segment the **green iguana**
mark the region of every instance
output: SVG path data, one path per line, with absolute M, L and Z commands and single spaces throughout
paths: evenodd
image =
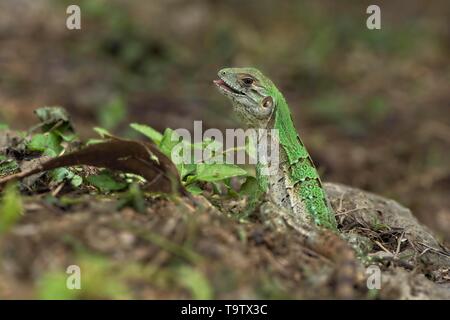
M 336 222 L 333 210 L 329 204 L 316 169 L 294 126 L 289 108 L 283 96 L 270 79 L 266 77 L 258 70 L 254 68 L 226 68 L 219 71 L 218 75 L 220 79 L 213 81 L 223 94 L 231 99 L 235 112 L 248 128 L 263 129 L 276 129 L 278 133 L 279 153 L 279 164 L 275 174 L 267 175 L 260 174 L 270 163 L 263 165 L 257 164 L 257 178 L 259 187 L 261 191 L 270 195 L 272 201 L 281 208 L 285 208 L 298 221 L 302 224 L 310 224 L 312 219 L 317 225 L 336 230 Z
M 362 274 L 357 263 L 353 249 L 336 233 L 337 227 L 335 216 L 326 196 L 316 169 L 294 126 L 288 106 L 283 96 L 273 83 L 258 70 L 253 68 L 224 68 L 218 74 L 220 79 L 214 81 L 222 93 L 230 99 L 238 116 L 248 128 L 261 129 L 276 129 L 274 137 L 279 145 L 279 160 L 276 166 L 271 166 L 271 160 L 257 164 L 257 177 L 259 188 L 259 193 L 267 195 L 271 201 L 263 203 L 260 208 L 259 213 L 268 225 L 283 232 L 287 226 L 294 228 L 310 248 L 333 261 L 336 265 L 335 274 L 332 280 L 338 297 L 347 299 L 353 297 L 354 285 L 361 282 Z M 275 171 L 270 171 L 269 167 L 275 167 Z M 269 175 L 263 174 L 269 170 Z

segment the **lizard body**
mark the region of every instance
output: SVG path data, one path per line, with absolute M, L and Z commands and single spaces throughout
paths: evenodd
M 260 189 L 264 193 L 269 193 L 274 203 L 290 212 L 299 224 L 310 224 L 313 220 L 317 225 L 336 230 L 336 221 L 332 210 L 329 204 L 317 171 L 309 154 L 295 129 L 287 102 L 271 80 L 264 76 L 259 70 L 252 68 L 224 68 L 218 74 L 220 79 L 214 81 L 222 93 L 230 99 L 238 116 L 248 128 L 263 129 L 276 129 L 277 135 L 270 137 L 277 140 L 279 144 L 279 164 L 275 168 L 269 163 L 257 166 L 257 178 Z M 267 175 L 262 174 L 263 170 L 273 170 Z
M 261 194 L 269 195 L 269 201 L 264 202 L 260 207 L 259 211 L 263 219 L 271 228 L 283 232 L 287 227 L 294 228 L 303 239 L 306 245 L 318 253 L 328 258 L 336 264 L 334 283 L 337 298 L 352 298 L 354 283 L 358 282 L 357 278 L 360 274 L 354 252 L 346 242 L 336 233 L 337 227 L 334 213 L 329 203 L 316 169 L 310 156 L 295 129 L 287 102 L 271 80 L 264 76 L 259 70 L 252 68 L 226 68 L 219 71 L 218 75 L 220 79 L 213 81 L 222 93 L 230 99 L 235 111 L 246 127 L 257 129 L 276 129 L 277 133 L 273 137 L 279 145 L 279 161 L 277 166 L 272 166 L 268 163 L 257 163 L 257 180 Z

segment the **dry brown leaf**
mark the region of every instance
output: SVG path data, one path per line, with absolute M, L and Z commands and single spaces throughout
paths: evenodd
M 180 179 L 177 169 L 171 160 L 167 157 L 152 143 L 132 140 L 128 140 L 110 136 L 110 140 L 101 143 L 90 145 L 80 150 L 48 160 L 39 164 L 34 168 L 10 175 L 0 179 L 0 186 L 12 180 L 24 178 L 37 173 L 63 167 L 86 165 L 111 169 L 139 175 L 145 178 L 147 182 L 145 189 L 149 191 L 169 193 L 179 193 L 183 195 L 188 195 L 188 193 L 182 185 Z

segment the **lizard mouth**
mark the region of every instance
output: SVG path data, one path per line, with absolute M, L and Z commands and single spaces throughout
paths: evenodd
M 221 79 L 216 79 L 218 80 L 213 80 L 214 84 L 222 90 L 227 93 L 230 93 L 236 95 L 242 95 L 242 93 L 229 85 L 223 80 Z

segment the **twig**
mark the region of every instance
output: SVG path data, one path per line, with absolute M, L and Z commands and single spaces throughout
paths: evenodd
M 422 245 L 428 249 L 438 254 L 442 255 L 446 257 L 450 257 L 450 254 L 441 250 L 434 248 L 425 243 L 417 241 L 419 242 L 416 243 L 420 243 L 418 244 Z M 425 253 L 427 251 L 424 251 L 421 255 Z
M 374 242 L 384 251 L 390 254 L 392 254 L 392 252 L 391 252 L 382 245 L 379 241 L 375 240 Z
M 65 184 L 65 182 L 63 182 L 59 184 L 52 193 L 52 196 L 55 197 L 61 190 Z
M 397 246 L 395 255 L 393 256 L 397 257 L 400 251 L 401 244 L 403 237 L 405 233 L 405 231 L 403 231 L 399 238 L 398 243 L 397 241 Z

